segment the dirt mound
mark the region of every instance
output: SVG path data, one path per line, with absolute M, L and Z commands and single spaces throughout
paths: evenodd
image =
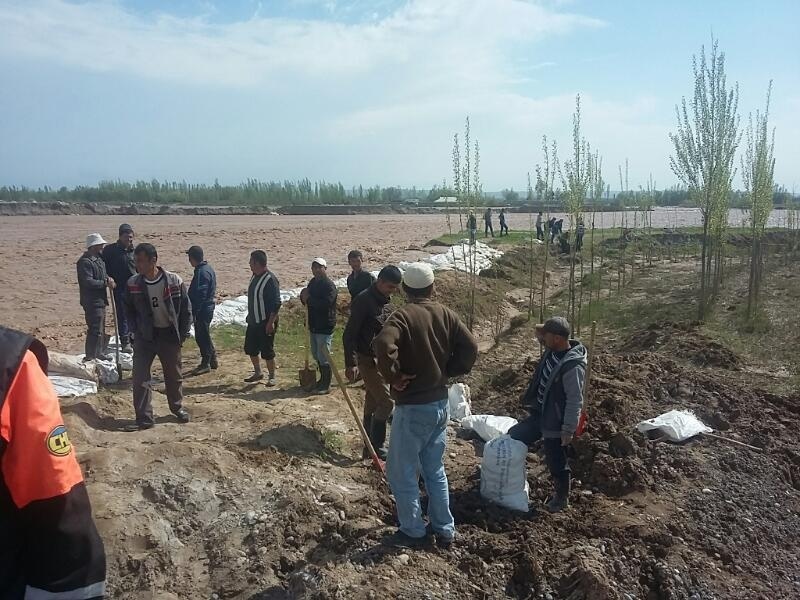
M 630 353 L 644 351 L 659 351 L 668 353 L 703 367 L 715 367 L 733 370 L 739 370 L 742 366 L 742 359 L 728 348 L 717 342 L 710 339 L 699 331 L 701 324 L 696 322 L 686 323 L 675 323 L 667 321 L 652 324 L 645 329 L 629 336 L 622 344 L 620 348 L 622 352 Z

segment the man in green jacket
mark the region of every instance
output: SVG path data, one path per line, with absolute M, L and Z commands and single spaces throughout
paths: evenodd
M 396 405 L 392 425 L 387 464 L 387 477 L 396 502 L 400 527 L 387 541 L 388 545 L 407 548 L 419 547 L 430 539 L 430 533 L 435 534 L 437 544 L 443 548 L 449 547 L 455 536 L 454 520 L 449 508 L 449 488 L 443 460 L 446 443 L 446 429 L 449 418 L 447 379 L 469 373 L 477 357 L 477 342 L 455 312 L 431 299 L 434 285 L 434 273 L 427 263 L 414 263 L 407 268 L 403 277 L 403 289 L 409 301 L 390 316 L 373 342 L 378 368 L 385 381 L 390 384 Z M 420 470 L 428 493 L 429 529 L 423 519 L 418 483 Z

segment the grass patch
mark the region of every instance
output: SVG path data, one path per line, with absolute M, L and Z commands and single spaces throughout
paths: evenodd
M 344 441 L 342 437 L 338 432 L 330 430 L 323 430 L 321 433 L 321 437 L 324 448 L 327 453 L 336 455 L 342 453 L 344 448 Z

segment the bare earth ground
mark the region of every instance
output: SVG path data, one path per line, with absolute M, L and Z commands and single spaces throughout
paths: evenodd
M 365 253 L 367 267 L 373 269 L 392 262 L 413 259 L 421 255 L 420 246 L 445 230 L 444 217 L 437 215 L 360 215 L 356 216 L 136 216 L 124 217 L 135 229 L 137 242 L 151 242 L 157 247 L 162 266 L 180 274 L 189 283 L 192 271 L 184 252 L 193 244 L 201 245 L 217 273 L 219 299 L 244 294 L 249 279 L 248 258 L 253 249 L 267 250 L 271 266 L 284 288 L 299 286 L 310 278 L 310 261 L 318 255 L 327 259 L 331 277 L 344 277 L 349 271 L 346 257 L 349 250 L 357 247 Z M 81 349 L 85 326 L 78 298 L 75 264 L 83 251 L 87 233 L 99 232 L 110 242 L 115 240 L 121 217 L 58 216 L 54 217 L 0 217 L 0 298 L 3 308 L 0 323 L 31 332 L 47 342 L 50 347 L 64 351 Z

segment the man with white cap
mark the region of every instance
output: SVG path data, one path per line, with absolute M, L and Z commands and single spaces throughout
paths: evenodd
M 115 281 L 107 275 L 105 263 L 101 257 L 101 253 L 106 242 L 99 233 L 91 233 L 86 240 L 86 251 L 77 262 L 77 277 L 80 293 L 80 302 L 84 311 L 87 330 L 85 345 L 85 361 L 101 358 L 110 358 L 103 354 L 105 339 L 105 319 L 108 302 L 106 288 L 115 289 Z
M 338 292 L 336 286 L 327 274 L 327 263 L 324 258 L 318 257 L 312 260 L 312 269 L 313 277 L 305 288 L 301 291 L 300 298 L 302 303 L 307 306 L 308 316 L 308 327 L 310 334 L 310 348 L 313 357 L 318 364 L 320 372 L 320 379 L 311 391 L 322 394 L 329 393 L 332 373 L 331 367 L 322 348 L 324 347 L 331 352 L 333 332 L 336 324 L 336 307 Z
M 415 263 L 406 268 L 403 278 L 403 289 L 408 299 L 408 303 L 391 314 L 374 340 L 373 345 L 380 373 L 391 386 L 396 405 L 392 424 L 387 463 L 387 477 L 395 498 L 400 528 L 386 541 L 391 546 L 413 548 L 426 544 L 434 533 L 438 547 L 448 548 L 455 537 L 454 520 L 449 508 L 449 489 L 443 461 L 446 442 L 446 427 L 448 419 L 448 378 L 468 374 L 477 358 L 477 342 L 455 312 L 431 299 L 434 285 L 434 274 L 429 264 Z M 418 482 L 421 471 L 428 497 L 428 524 L 423 520 Z

